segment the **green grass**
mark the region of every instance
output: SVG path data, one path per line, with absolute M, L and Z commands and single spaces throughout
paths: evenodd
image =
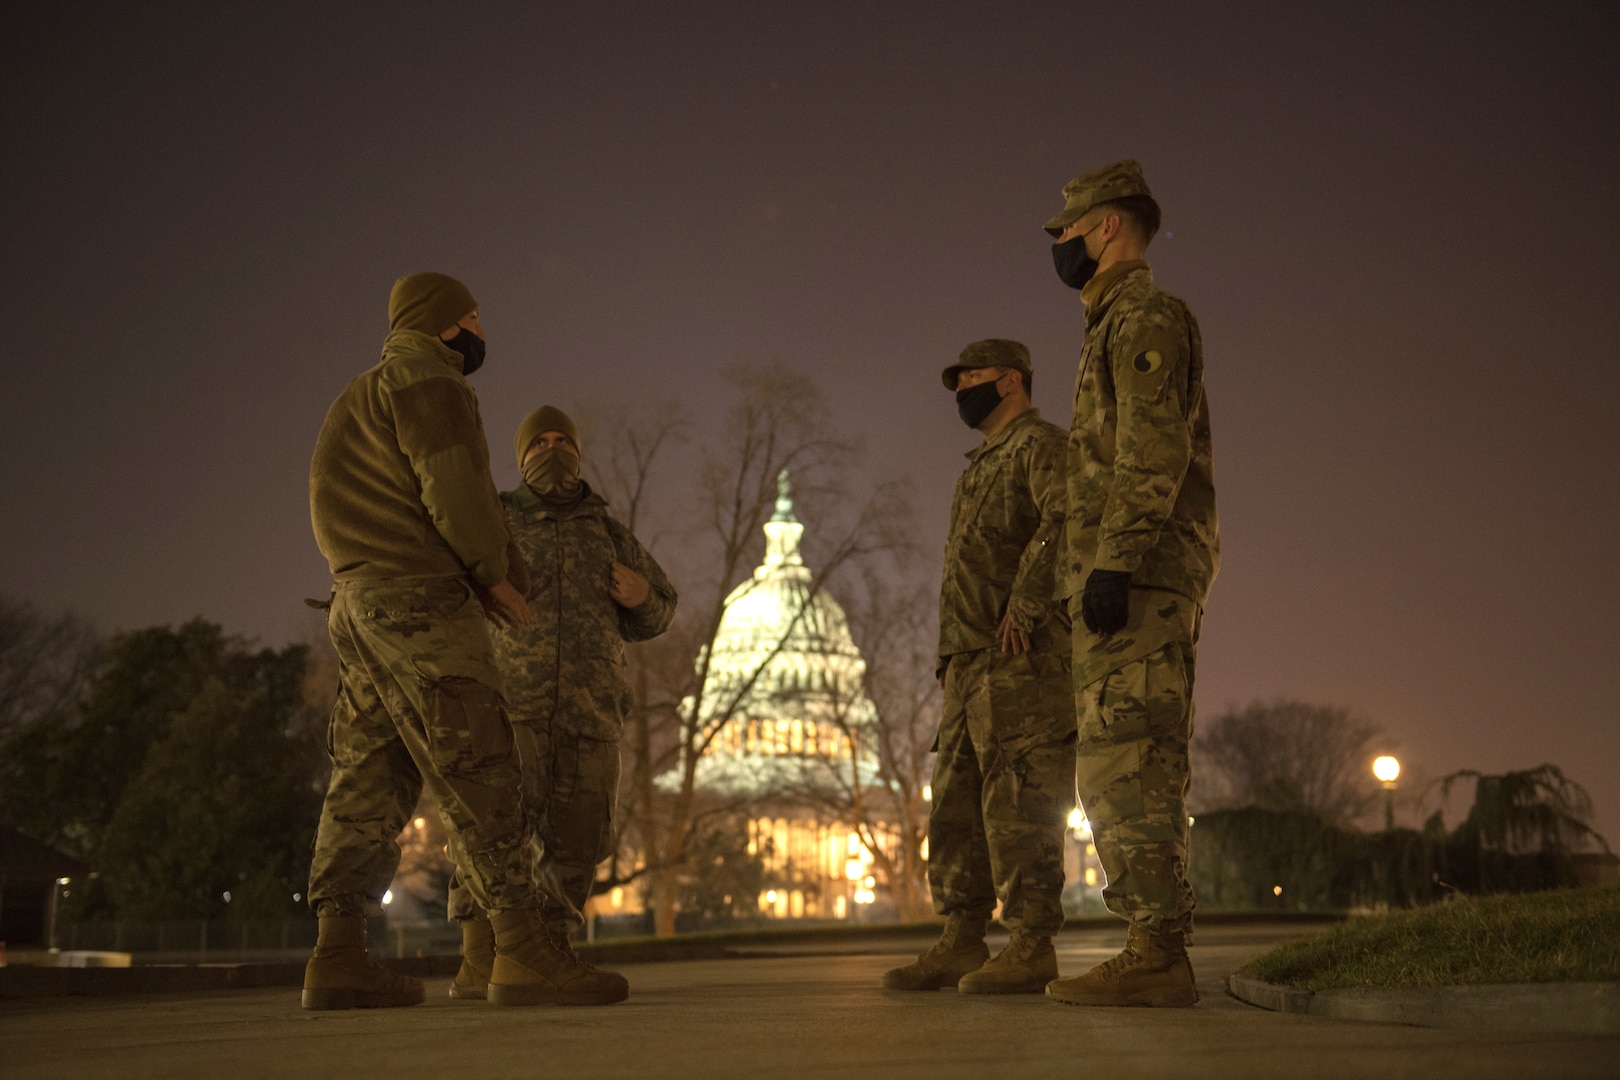
M 1577 981 L 1620 981 L 1620 888 L 1590 888 L 1464 899 L 1414 910 L 1357 918 L 1333 930 L 1275 948 L 1246 964 L 1237 974 L 1311 990 L 1354 988 L 1405 989 L 1456 985 Z

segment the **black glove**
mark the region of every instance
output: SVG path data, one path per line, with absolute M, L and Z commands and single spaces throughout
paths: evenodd
M 1130 572 L 1097 569 L 1092 571 L 1086 582 L 1082 596 L 1081 611 L 1083 623 L 1093 634 L 1108 635 L 1123 629 L 1128 621 L 1129 605 Z

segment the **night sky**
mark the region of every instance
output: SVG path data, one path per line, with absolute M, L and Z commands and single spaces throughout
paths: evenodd
M 1407 765 L 1429 775 L 1558 763 L 1595 794 L 1601 829 L 1620 842 L 1620 672 L 1613 621 L 1620 594 L 1620 208 L 1620 4 L 743 4 L 344 4 L 33 4 L 4 15 L 0 257 L 7 340 L 0 418 L 0 591 L 118 630 L 205 616 L 274 645 L 309 633 L 302 597 L 325 594 L 326 569 L 308 529 L 307 462 L 325 409 L 347 379 L 376 361 L 393 279 L 426 268 L 460 275 L 481 301 L 490 361 L 475 377 L 501 487 L 516 484 L 509 434 L 535 404 L 635 409 L 678 397 L 701 424 L 719 422 L 728 365 L 773 362 L 813 374 L 875 477 L 911 475 L 937 552 L 962 451 L 974 445 L 937 373 L 971 339 L 1008 335 L 1032 347 L 1038 406 L 1066 426 L 1083 321 L 1078 296 L 1055 279 L 1042 230 L 1068 178 L 1125 156 L 1141 160 L 1165 215 L 1150 255 L 1159 284 L 1188 300 L 1204 332 L 1224 554 L 1200 648 L 1200 714 L 1280 693 L 1349 707 L 1390 730 Z

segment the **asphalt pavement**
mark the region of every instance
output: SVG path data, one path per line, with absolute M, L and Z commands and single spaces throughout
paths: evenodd
M 1202 929 L 1193 955 L 1203 1001 L 1187 1010 L 1087 1009 L 1056 1005 L 1039 996 L 985 997 L 883 991 L 879 975 L 917 951 L 916 939 L 752 947 L 743 958 L 625 965 L 633 996 L 623 1004 L 600 1008 L 499 1008 L 448 999 L 449 978 L 430 979 L 426 1004 L 404 1009 L 309 1013 L 299 1010 L 297 989 L 279 988 L 136 996 L 32 998 L 0 1002 L 0 1073 L 10 1080 L 44 1077 L 379 1077 L 394 1078 L 617 1077 L 816 1077 L 951 1080 L 970 1077 L 1269 1077 L 1612 1077 L 1620 1073 L 1620 1037 L 1407 1027 L 1268 1012 L 1239 1002 L 1224 993 L 1225 978 L 1244 959 L 1301 929 L 1260 925 Z M 1081 971 L 1118 950 L 1121 933 L 1087 929 L 1058 938 L 1063 973 Z

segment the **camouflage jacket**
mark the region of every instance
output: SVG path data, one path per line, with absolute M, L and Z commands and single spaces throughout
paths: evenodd
M 1039 410 L 1031 408 L 966 455 L 970 463 L 957 482 L 952 503 L 950 532 L 946 543 L 940 605 L 939 657 L 987 648 L 995 644 L 995 630 L 1008 612 L 1019 627 L 1029 633 L 1054 614 L 1067 618 L 1054 600 L 1054 580 L 1065 513 L 1064 472 L 1066 436 L 1062 429 L 1041 419 Z
M 1087 329 L 1077 378 L 1068 458 L 1067 555 L 1062 595 L 1077 595 L 1093 569 L 1129 571 L 1135 586 L 1171 590 L 1203 606 L 1219 565 L 1218 524 L 1213 483 L 1211 428 L 1203 380 L 1203 360 L 1198 325 L 1184 302 L 1155 288 L 1147 263 L 1135 261 L 1112 266 L 1085 286 Z
M 624 643 L 648 640 L 666 631 L 674 615 L 678 595 L 659 565 L 623 524 L 610 515 L 605 500 L 588 489 L 577 507 L 562 512 L 549 508 L 525 485 L 501 495 L 510 531 L 530 570 L 527 598 L 533 621 L 529 626 L 501 630 L 493 634 L 497 658 L 506 681 L 510 713 L 514 722 L 551 725 L 566 733 L 611 741 L 620 738 L 631 697 L 625 674 Z M 621 607 L 609 597 L 610 569 L 615 560 L 645 576 L 651 588 L 645 601 L 633 610 Z

